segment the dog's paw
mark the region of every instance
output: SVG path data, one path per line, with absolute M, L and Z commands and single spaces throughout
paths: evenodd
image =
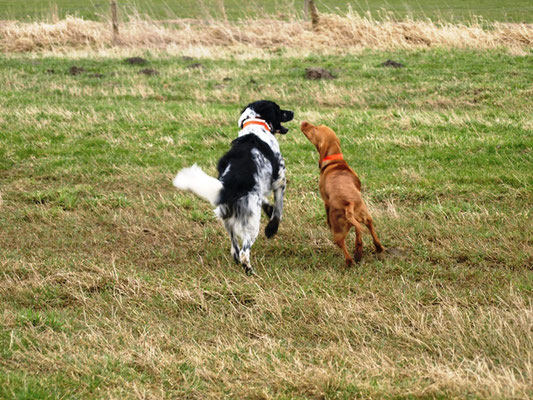
M 276 234 L 278 230 L 279 224 L 279 220 L 278 218 L 274 218 L 270 220 L 265 229 L 265 234 L 267 238 L 270 238 Z
M 256 275 L 255 271 L 252 266 L 247 265 L 243 265 L 244 271 L 245 272 L 247 276 L 252 276 Z
M 266 215 L 267 215 L 269 219 L 270 217 L 271 219 L 272 215 L 274 208 L 271 204 L 267 203 L 263 203 L 262 206 L 262 208 Z

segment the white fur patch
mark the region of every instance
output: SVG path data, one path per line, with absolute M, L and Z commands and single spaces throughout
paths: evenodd
M 241 115 L 239 119 L 238 124 L 239 128 L 242 128 L 242 126 L 245 120 L 257 117 L 258 115 L 254 110 L 250 108 L 246 108 Z
M 184 190 L 189 190 L 201 197 L 209 201 L 212 205 L 216 205 L 220 192 L 222 189 L 222 183 L 217 179 L 206 174 L 198 165 L 194 164 L 193 166 L 180 170 L 173 180 L 173 185 L 179 189 Z

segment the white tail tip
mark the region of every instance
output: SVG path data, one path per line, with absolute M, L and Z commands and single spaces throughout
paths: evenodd
M 222 189 L 222 183 L 217 179 L 206 174 L 198 165 L 194 164 L 193 166 L 180 170 L 173 180 L 173 185 L 177 188 L 183 190 L 189 190 L 209 201 L 212 205 L 216 205 L 220 192 Z

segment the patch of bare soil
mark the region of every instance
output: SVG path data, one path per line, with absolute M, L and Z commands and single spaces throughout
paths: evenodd
M 308 79 L 314 80 L 325 79 L 335 79 L 336 77 L 335 75 L 321 67 L 308 67 L 305 71 L 305 78 Z
M 132 57 L 125 59 L 125 62 L 131 65 L 145 65 L 149 62 L 147 60 L 141 57 Z
M 398 62 L 388 59 L 388 60 L 380 64 L 380 66 L 385 67 L 398 68 L 402 68 L 406 66 Z
M 139 71 L 140 74 L 149 75 L 147 76 L 159 75 L 159 72 L 157 70 L 146 68 L 148 69 L 143 69 Z
M 72 66 L 69 70 L 69 74 L 74 76 L 77 75 L 84 73 L 86 70 L 82 67 Z

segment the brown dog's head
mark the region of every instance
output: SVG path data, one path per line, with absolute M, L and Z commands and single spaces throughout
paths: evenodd
M 341 153 L 340 141 L 333 130 L 324 125 L 315 126 L 305 121 L 301 123 L 301 130 L 310 142 L 316 147 L 319 154 L 319 166 L 324 158 L 331 155 Z

